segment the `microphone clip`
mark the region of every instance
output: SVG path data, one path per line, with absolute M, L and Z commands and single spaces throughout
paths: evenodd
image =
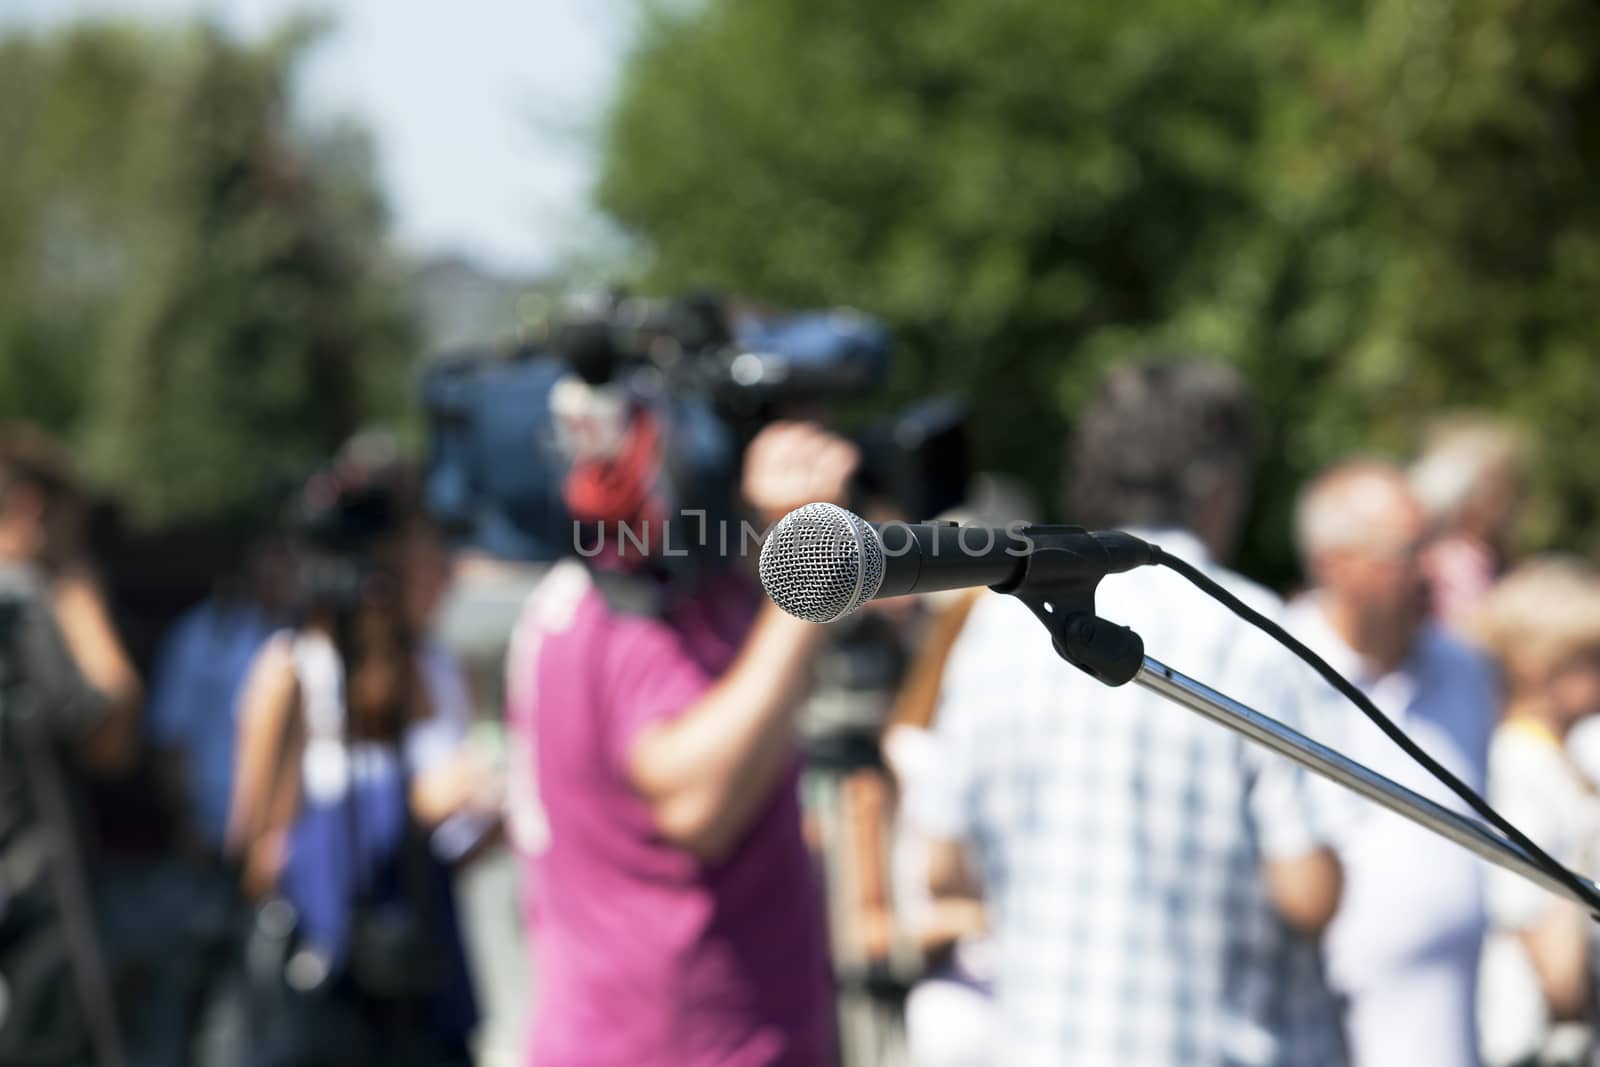
M 1144 662 L 1144 644 L 1138 633 L 1097 616 L 1094 595 L 1103 576 L 1153 561 L 1156 548 L 1123 533 L 1091 533 L 1079 527 L 1060 525 L 1036 525 L 1021 531 L 1034 543 L 1023 572 L 1015 581 L 993 588 L 1023 601 L 1050 633 L 1056 654 L 1107 686 L 1118 687 L 1132 680 Z

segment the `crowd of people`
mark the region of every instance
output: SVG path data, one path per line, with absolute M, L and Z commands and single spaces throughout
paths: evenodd
M 949 653 L 934 731 L 937 768 L 907 794 L 907 820 L 927 838 L 939 891 L 983 903 L 991 964 L 985 994 L 957 1013 L 910 1010 L 927 1064 L 1193 1063 L 1521 1065 L 1590 1063 L 1595 1002 L 1592 920 L 1579 909 L 1400 817 L 1320 781 L 1144 691 L 1106 691 L 1024 636 L 1034 621 L 1016 601 L 989 595 L 975 607 Z M 1302 490 L 1294 526 L 1307 584 L 1286 603 L 1223 568 L 1248 499 L 1254 419 L 1240 383 L 1221 368 L 1199 364 L 1122 367 L 1109 375 L 1070 448 L 1066 512 L 1094 527 L 1130 527 L 1202 568 L 1257 610 L 1276 618 L 1356 685 L 1430 754 L 1575 870 L 1594 874 L 1595 791 L 1573 728 L 1600 710 L 1600 577 L 1588 562 L 1562 557 L 1510 560 L 1506 540 L 1519 494 L 1521 448 L 1513 431 L 1480 419 L 1444 427 L 1413 466 L 1361 456 L 1333 465 Z M 1101 611 L 1136 628 L 1172 667 L 1207 681 L 1439 803 L 1465 811 L 1451 794 L 1304 665 L 1167 574 L 1139 572 L 1104 584 Z
M 1574 906 L 1140 688 L 1108 689 L 1061 659 L 1025 605 L 983 590 L 871 604 L 847 634 L 790 618 L 760 596 L 737 545 L 675 557 L 668 536 L 615 542 L 526 573 L 455 553 L 427 514 L 419 473 L 384 436 L 360 435 L 274 508 L 213 594 L 173 622 L 142 681 L 83 542 L 84 496 L 66 452 L 37 430 L 13 426 L 0 443 L 0 1064 L 349 1064 L 750 1067 L 1023 1067 L 1030 1064 L 1551 1067 L 1591 1062 L 1599 997 L 1592 919 Z M 1191 563 L 1319 652 L 1434 757 L 1573 869 L 1600 869 L 1600 714 L 1600 572 L 1578 557 L 1513 558 L 1509 540 L 1526 460 L 1517 434 L 1490 419 L 1443 423 L 1412 463 L 1352 456 L 1305 485 L 1293 522 L 1306 583 L 1285 599 L 1227 569 L 1251 503 L 1262 419 L 1234 371 L 1202 359 L 1129 363 L 1110 370 L 1063 453 L 1060 512 L 1085 527 L 1129 529 Z M 1147 569 L 1105 581 L 1098 612 L 1137 630 L 1160 659 L 1447 806 L 1462 805 L 1302 663 L 1167 571 Z M 564 417 L 580 424 L 564 489 L 578 527 L 647 528 L 683 504 L 659 411 L 574 378 L 563 387 Z M 811 501 L 861 507 L 855 446 L 815 422 L 776 421 L 753 435 L 739 463 L 742 512 L 761 527 Z M 101 863 L 78 800 L 82 784 L 145 761 L 172 790 L 172 861 L 139 878 Z M 443 637 L 442 606 L 490 587 L 518 590 L 494 658 L 492 698 Z M 517 861 L 519 917 L 473 915 L 462 874 L 507 848 Z M 823 690 L 887 678 L 854 721 L 866 747 L 811 744 Z M 508 991 L 484 960 L 519 941 L 532 978 Z M 518 1014 L 511 1057 L 484 1036 L 508 999 Z M 964 516 L 1002 526 L 1027 505 L 975 500 Z

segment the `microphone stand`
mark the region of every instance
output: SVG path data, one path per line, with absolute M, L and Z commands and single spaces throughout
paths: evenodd
M 1526 851 L 1493 828 L 1450 809 L 1309 738 L 1282 723 L 1145 655 L 1142 639 L 1130 629 L 1110 623 L 1095 614 L 1094 591 L 1106 570 L 1103 559 L 1084 555 L 1077 527 L 1030 527 L 1037 546 L 1025 573 L 1011 585 L 993 587 L 1023 600 L 1050 632 L 1058 655 L 1112 688 L 1130 681 L 1287 758 L 1301 766 L 1465 848 L 1484 859 L 1588 908 L 1588 902 L 1533 861 Z M 1584 884 L 1600 889 L 1585 877 Z
M 1277 721 L 1145 655 L 1132 682 L 1239 734 L 1469 850 L 1484 859 L 1587 907 L 1589 903 L 1532 861 L 1520 847 L 1485 824 L 1444 807 Z

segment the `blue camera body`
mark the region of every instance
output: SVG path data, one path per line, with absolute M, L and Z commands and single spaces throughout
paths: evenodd
M 427 506 L 458 543 L 504 560 L 548 562 L 573 552 L 573 523 L 563 500 L 563 486 L 571 463 L 558 441 L 551 405 L 551 391 L 572 368 L 556 350 L 533 350 L 506 357 L 486 348 L 442 356 L 422 377 L 422 399 L 430 421 L 431 450 L 426 485 Z M 890 335 L 881 323 L 852 311 L 806 311 L 775 318 L 746 318 L 733 325 L 731 343 L 700 351 L 685 351 L 672 367 L 656 367 L 645 352 L 621 352 L 614 375 L 638 375 L 657 384 L 648 401 L 662 417 L 674 508 L 704 508 L 712 521 L 730 514 L 742 444 L 737 426 L 798 400 L 818 400 L 870 391 L 884 383 L 889 369 Z

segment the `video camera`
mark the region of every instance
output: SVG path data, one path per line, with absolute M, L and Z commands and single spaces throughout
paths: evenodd
M 684 505 L 715 510 L 734 493 L 743 448 L 761 427 L 778 418 L 826 419 L 842 401 L 856 401 L 885 387 L 892 343 L 884 325 L 854 310 L 836 309 L 773 314 L 732 307 L 713 296 L 697 295 L 669 301 L 605 297 L 574 306 L 542 332 L 541 341 L 504 355 L 478 348 L 439 359 L 424 375 L 421 391 L 432 434 L 426 489 L 428 508 L 463 543 L 502 559 L 549 561 L 572 551 L 572 523 L 561 494 L 572 452 L 554 408 L 563 382 L 614 388 L 665 413 L 668 465 L 680 479 Z M 863 454 L 856 495 L 913 518 L 929 518 L 962 500 L 967 481 L 966 406 L 955 398 L 919 401 L 857 436 Z
M 346 611 L 356 608 L 375 583 L 391 580 L 377 556 L 379 548 L 405 530 L 405 524 L 417 515 L 418 493 L 415 476 L 401 460 L 398 445 L 385 433 L 361 434 L 347 443 L 333 460 L 319 467 L 293 489 L 283 491 L 275 527 L 294 556 L 294 573 L 300 609 Z

